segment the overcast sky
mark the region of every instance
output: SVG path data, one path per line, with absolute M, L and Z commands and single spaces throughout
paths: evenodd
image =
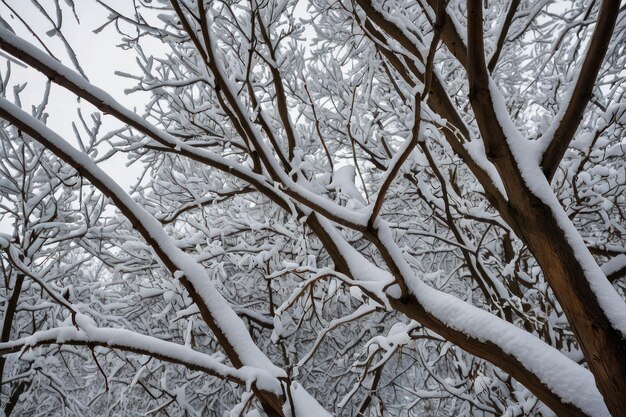
M 133 86 L 132 81 L 114 74 L 115 70 L 130 73 L 139 73 L 134 57 L 136 52 L 117 47 L 122 38 L 111 24 L 97 35 L 92 32 L 106 21 L 107 11 L 94 0 L 75 0 L 76 11 L 81 23 L 77 22 L 65 1 L 60 1 L 63 11 L 63 21 L 62 32 L 73 49 L 84 72 L 93 84 L 104 89 L 116 99 L 128 107 L 135 108 L 138 113 L 143 113 L 147 95 L 139 93 L 126 95 L 123 90 Z M 57 58 L 70 68 L 75 69 L 62 42 L 45 34 L 52 26 L 35 7 L 31 1 L 23 0 L 9 0 L 4 4 L 0 4 L 0 15 L 18 35 L 40 47 L 42 46 L 8 7 L 12 8 L 27 21 Z M 78 120 L 76 110 L 78 102 L 75 96 L 59 87 L 53 87 L 47 112 L 51 114 L 48 125 L 67 140 L 76 143 L 71 123 Z M 27 82 L 29 86 L 21 93 L 22 105 L 27 110 L 31 105 L 40 103 L 45 81 L 37 72 L 14 64 L 13 69 L 12 84 Z M 125 167 L 126 157 L 121 155 L 110 162 L 103 164 L 103 168 L 114 177 L 127 189 L 137 178 L 138 169 Z M 116 127 L 111 117 L 104 117 L 106 130 Z M 80 107 L 86 115 L 96 110 L 84 102 Z M 121 12 L 124 5 L 128 6 L 133 3 L 129 1 L 113 1 Z M 6 57 L 0 57 L 2 68 L 6 68 Z M 48 11 L 55 16 L 54 10 L 51 6 Z M 41 2 L 52 6 L 53 1 Z M 13 98 L 13 93 L 8 93 L 9 98 Z
M 135 52 L 117 47 L 121 42 L 121 37 L 111 24 L 98 34 L 92 32 L 105 23 L 108 12 L 94 0 L 75 0 L 76 12 L 81 22 L 77 22 L 65 0 L 59 2 L 63 10 L 62 33 L 75 52 L 82 69 L 92 83 L 106 91 L 127 107 L 136 109 L 137 113 L 142 114 L 148 97 L 146 93 L 125 94 L 124 90 L 134 85 L 133 81 L 116 75 L 114 71 L 120 71 L 137 74 L 139 71 L 135 61 Z M 62 42 L 46 33 L 53 27 L 30 0 L 4 0 L 0 5 L 0 17 L 21 37 L 41 48 L 41 44 L 19 19 L 18 15 L 31 26 L 31 28 L 57 58 L 70 68 L 76 69 Z M 81 108 L 86 119 L 96 109 L 83 101 L 79 106 L 76 96 L 53 84 L 47 110 L 49 114 L 48 125 L 67 140 L 76 146 L 77 142 L 72 127 L 72 122 L 78 122 L 77 107 Z M 39 73 L 12 59 L 12 73 L 10 86 L 27 83 L 26 87 L 20 94 L 23 109 L 27 110 L 40 103 L 46 80 Z M 102 168 L 127 190 L 135 183 L 141 171 L 140 165 L 126 166 L 128 161 L 126 155 L 120 154 L 102 164 Z M 103 116 L 103 133 L 120 126 L 112 117 Z M 131 1 L 112 1 L 118 11 L 130 12 Z M 0 222 L 0 232 L 10 232 L 11 226 L 8 218 Z M 3 54 L 0 58 L 0 66 L 3 76 L 6 71 L 8 56 Z M 46 1 L 47 11 L 56 18 L 53 1 Z M 8 91 L 7 98 L 14 99 L 13 91 Z M 156 54 L 164 52 L 154 49 Z
M 106 23 L 109 11 L 94 0 L 74 0 L 78 22 L 67 0 L 58 0 L 62 13 L 62 33 L 75 53 L 80 67 L 92 84 L 105 90 L 125 106 L 143 114 L 150 95 L 146 93 L 125 94 L 124 90 L 135 85 L 135 81 L 116 75 L 116 71 L 134 74 L 141 73 L 135 61 L 136 51 L 119 48 L 122 38 L 113 25 L 109 25 L 97 34 L 93 32 Z M 63 43 L 58 36 L 48 32 L 54 26 L 37 7 L 34 0 L 0 0 L 0 23 L 8 24 L 16 34 L 43 50 L 42 41 L 53 55 L 67 66 L 77 70 Z M 78 103 L 76 96 L 53 84 L 47 110 L 49 114 L 48 125 L 69 142 L 77 146 L 72 121 L 78 124 L 77 107 L 81 108 L 86 119 L 96 109 L 87 103 Z M 23 108 L 27 110 L 40 103 L 45 85 L 45 76 L 12 59 L 11 86 L 28 83 L 20 95 Z M 100 166 L 123 187 L 128 190 L 135 184 L 142 170 L 139 164 L 128 166 L 126 155 L 120 153 Z M 142 41 L 142 48 L 150 54 L 163 57 L 167 51 L 158 41 L 144 37 Z M 108 0 L 108 4 L 124 15 L 133 16 L 132 0 Z M 103 116 L 104 125 L 101 134 L 122 126 L 111 117 Z M 56 20 L 55 0 L 40 1 L 52 18 Z M 295 14 L 306 17 L 307 1 L 300 1 Z M 0 72 L 5 73 L 8 56 L 0 53 Z M 9 232 L 10 226 L 5 218 L 0 224 L 0 232 Z M 314 30 L 310 25 L 304 35 L 310 39 L 314 34 Z M 129 34 L 135 32 L 129 23 L 125 29 Z M 13 92 L 9 91 L 6 97 L 13 99 Z M 30 29 L 25 26 L 24 21 L 29 25 Z M 107 150 L 101 150 L 101 156 Z

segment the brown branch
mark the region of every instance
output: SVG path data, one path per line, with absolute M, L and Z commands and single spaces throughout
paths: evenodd
M 507 137 L 500 123 L 495 110 L 490 89 L 490 75 L 486 66 L 483 33 L 483 11 L 482 0 L 468 0 L 468 53 L 472 58 L 468 61 L 467 72 L 469 83 L 469 98 L 484 144 L 487 158 L 493 162 L 502 161 L 504 157 L 510 165 L 514 160 L 506 143 Z
M 102 376 L 103 376 L 105 384 L 105 391 L 109 391 L 109 385 L 108 378 L 105 371 L 104 370 L 98 360 L 95 351 L 92 346 L 90 350 L 95 363 L 96 363 L 98 369 Z
M 598 277 L 590 278 L 589 268 L 586 264 L 592 255 L 578 252 L 566 235 L 555 210 L 562 209 L 547 204 L 525 180 L 521 172 L 519 161 L 515 158 L 507 141 L 525 140 L 521 137 L 508 137 L 500 123 L 492 97 L 489 74 L 485 64 L 483 40 L 482 0 L 468 0 L 468 53 L 471 57 L 468 68 L 470 92 L 469 99 L 484 142 L 487 156 L 495 165 L 507 191 L 511 212 L 515 214 L 508 222 L 531 251 L 566 315 L 598 387 L 610 412 L 616 415 L 622 415 L 618 410 L 626 410 L 626 398 L 623 394 L 626 390 L 626 345 L 624 335 L 609 317 L 596 289 L 592 287 L 591 280 L 602 279 Z M 560 143 L 564 150 L 567 146 L 568 140 Z M 580 87 L 590 92 L 592 87 Z M 604 0 L 614 4 L 614 0 Z
M 321 124 L 315 108 L 315 104 L 309 91 L 306 81 L 304 81 L 304 88 L 309 100 L 315 122 L 315 128 L 316 132 L 325 152 L 330 167 L 330 171 L 333 172 L 334 170 L 334 166 L 332 158 L 330 152 L 322 134 L 321 129 Z
M 368 228 L 372 228 L 381 209 L 387 192 L 402 166 L 417 144 L 419 140 L 419 134 L 421 122 L 421 117 L 422 93 L 417 93 L 414 98 L 414 117 L 410 140 L 406 147 L 392 166 L 379 190 L 372 212 L 368 222 Z M 434 32 L 427 58 L 424 79 L 424 91 L 429 91 L 432 79 L 433 72 L 434 58 L 442 29 L 445 5 L 442 0 L 438 5 L 437 12 L 437 19 L 434 25 Z
M 121 111 L 96 92 L 88 91 L 83 88 L 65 73 L 49 66 L 43 61 L 0 37 L 0 48 L 29 65 L 49 78 L 56 84 L 61 86 L 92 104 L 103 113 L 112 115 L 124 124 L 151 138 L 165 147 L 163 151 L 179 154 L 201 163 L 211 166 L 236 177 L 252 185 L 282 207 L 289 211 L 289 205 L 278 195 L 273 187 L 262 181 L 233 168 L 229 164 L 210 159 L 199 152 L 193 152 L 184 147 L 178 150 L 175 143 L 168 141 L 164 138 L 165 134 L 153 126 L 148 127 L 144 124 L 140 123 L 134 118 L 135 114 L 130 115 L 126 112 Z
M 56 345 L 84 346 L 90 348 L 95 360 L 95 353 L 93 349 L 96 347 L 103 347 L 111 349 L 115 349 L 147 356 L 166 362 L 182 365 L 192 370 L 198 371 L 245 386 L 247 382 L 232 375 L 224 375 L 219 373 L 212 369 L 197 363 L 181 360 L 167 355 L 163 353 L 156 353 L 146 348 L 140 348 L 129 346 L 114 340 L 110 340 L 94 341 L 78 339 L 74 340 L 70 337 L 59 340 L 56 338 L 42 338 L 33 343 L 26 344 L 16 344 L 10 347 L 0 348 L 0 355 L 3 357 L 11 353 L 19 352 L 26 347 L 31 349 L 39 346 Z M 98 365 L 106 380 L 103 369 Z
M 286 211 L 291 212 L 292 206 L 284 194 L 318 212 L 332 221 L 360 231 L 364 230 L 365 226 L 338 215 L 291 189 L 284 187 L 281 194 L 274 184 L 259 176 L 253 175 L 237 167 L 235 163 L 215 154 L 200 151 L 184 144 L 152 125 L 143 122 L 137 115 L 122 107 L 103 91 L 90 85 L 88 89 L 81 83 L 76 81 L 70 73 L 50 65 L 36 54 L 30 54 L 28 50 L 24 50 L 0 37 L 0 48 L 21 60 L 50 78 L 53 82 L 63 87 L 92 104 L 102 112 L 113 116 L 123 123 L 151 138 L 163 146 L 162 151 L 184 156 L 238 178 L 253 186 L 275 203 Z M 254 126 L 244 118 L 243 137 L 254 137 Z M 231 120 L 234 123 L 240 121 L 239 116 L 234 115 Z M 266 155 L 261 155 L 266 163 L 270 166 Z M 236 104 L 236 98 L 229 94 L 230 99 Z M 269 172 L 276 178 L 277 172 Z
M 421 62 L 423 58 L 419 50 L 415 45 L 413 41 L 409 39 L 397 25 L 385 17 L 373 4 L 371 0 L 356 0 L 356 4 L 364 11 L 368 18 L 384 31 L 404 48 L 408 52 L 412 55 L 412 59 Z
M 443 12 L 442 23 L 443 29 L 441 35 L 441 39 L 451 53 L 464 68 L 466 68 L 468 63 L 468 55 L 466 46 L 463 40 L 457 30 L 457 28 L 453 20 L 445 9 L 446 0 L 443 6 Z M 439 4 L 442 0 L 427 0 L 432 9 L 436 11 L 438 10 Z
M 608 274 L 607 273 L 607 278 L 611 283 L 615 282 L 625 276 L 626 276 L 626 264 L 621 267 L 621 268 L 614 271 Z
M 14 288 L 8 301 L 3 320 L 2 331 L 0 335 L 0 342 L 7 342 L 10 338 L 11 331 L 18 303 L 20 297 L 25 275 L 21 273 L 18 273 L 15 281 Z M 6 359 L 4 357 L 0 357 L 0 386 L 2 385 L 4 369 Z
M 505 198 L 496 186 L 488 173 L 475 162 L 464 146 L 464 141 L 469 140 L 470 136 L 469 130 L 438 76 L 433 72 L 432 82 L 427 97 L 427 104 L 437 113 L 447 120 L 447 125 L 441 131 L 449 145 L 468 167 L 484 188 L 486 197 L 491 204 L 497 209 L 505 220 L 510 220 L 509 209 Z M 409 62 L 408 68 L 402 62 L 391 48 L 387 46 L 387 36 L 373 24 L 381 28 L 386 27 L 390 32 L 386 35 L 397 41 L 404 36 L 402 32 L 390 22 L 385 20 L 377 13 L 371 15 L 367 13 L 367 18 L 361 24 L 357 14 L 355 18 L 362 26 L 364 31 L 372 40 L 381 53 L 407 84 L 413 87 L 416 83 L 413 77 L 420 81 L 425 82 L 424 74 L 418 71 L 416 67 Z M 450 41 L 450 36 L 443 38 L 448 19 L 444 14 L 442 38 L 443 42 Z M 404 43 L 410 42 L 409 38 L 405 38 Z M 450 49 L 451 45 L 445 45 Z
M 277 60 L 276 52 L 266 27 L 259 13 L 256 12 L 257 17 L 261 34 L 269 52 L 272 62 L 269 66 L 272 77 L 272 81 L 274 85 L 278 112 L 281 121 L 288 140 L 288 157 L 289 161 L 292 161 L 294 156 L 294 149 L 297 145 L 296 134 L 291 123 L 289 115 L 289 110 L 282 78 L 280 71 L 276 66 Z
M 231 120 L 236 121 L 242 126 L 242 137 L 246 138 L 253 145 L 270 176 L 275 180 L 281 178 L 270 161 L 272 156 L 266 154 L 263 150 L 263 145 L 258 141 L 263 140 L 255 135 L 253 127 L 242 110 L 239 105 L 238 99 L 230 89 L 227 81 L 223 79 L 216 61 L 218 59 L 212 46 L 210 31 L 203 1 L 197 1 L 200 18 L 200 26 L 206 49 L 206 57 L 205 61 L 209 69 L 213 75 L 217 86 L 223 94 L 233 113 Z M 181 8 L 178 0 L 170 0 L 179 19 L 185 23 L 185 30 L 192 39 L 196 38 L 193 30 L 187 20 Z M 199 41 L 195 41 L 196 48 L 200 48 L 199 53 L 204 54 Z
M 505 352 L 501 347 L 490 342 L 481 340 L 465 333 L 454 329 L 450 326 L 429 314 L 419 304 L 413 296 L 410 299 L 402 303 L 395 300 L 391 301 L 392 307 L 402 312 L 409 317 L 419 322 L 445 339 L 455 344 L 467 352 L 488 361 L 506 372 L 527 388 L 559 416 L 577 417 L 590 416 L 573 405 L 564 401 L 552 392 L 551 388 L 538 378 L 532 371 L 525 368 L 523 364 L 516 357 Z
M 388 171 L 384 181 L 379 190 L 370 216 L 368 222 L 368 229 L 373 229 L 377 218 L 383 205 L 387 193 L 389 188 L 395 179 L 402 166 L 416 146 L 418 142 L 421 122 L 421 104 L 422 100 L 421 93 L 416 93 L 414 100 L 414 117 L 412 129 L 405 148 L 395 161 L 392 160 L 392 165 L 388 169 Z
M 566 402 L 553 392 L 552 388 L 542 381 L 533 370 L 527 369 L 517 357 L 504 351 L 502 347 L 494 343 L 455 329 L 448 323 L 442 321 L 426 310 L 416 296 L 404 290 L 399 298 L 388 298 L 392 308 L 419 322 L 429 329 L 473 355 L 484 359 L 505 371 L 526 387 L 543 402 L 560 416 L 592 417 L 587 414 L 572 404 Z M 398 281 L 405 285 L 400 270 L 393 256 L 387 249 L 382 241 L 375 235 L 364 236 L 373 242 L 383 257 L 391 272 Z M 328 252 L 335 265 L 335 269 L 349 277 L 353 277 L 341 251 L 335 249 Z
M 620 0 L 603 0 L 592 36 L 574 88 L 567 104 L 567 108 L 562 112 L 562 116 L 557 116 L 549 130 L 555 132 L 548 135 L 549 144 L 543 156 L 541 164 L 545 176 L 551 181 L 568 146 L 577 130 L 582 119 L 587 105 L 592 98 L 595 82 L 605 57 L 617 19 L 620 4 Z
M 22 381 L 18 383 L 18 384 L 11 394 L 5 406 L 3 411 L 6 417 L 9 417 L 12 413 L 15 407 L 18 404 L 21 394 L 27 390 L 31 384 L 31 381 Z
M 215 196 L 205 197 L 199 200 L 185 204 L 163 217 L 157 219 L 163 224 L 168 224 L 176 220 L 181 215 L 200 206 L 208 206 L 222 202 L 234 196 L 246 194 L 253 192 L 255 190 L 250 187 L 243 187 L 243 188 L 225 192 L 214 192 Z
M 521 0 L 511 0 L 506 16 L 504 21 L 496 44 L 496 48 L 490 60 L 489 59 L 488 69 L 491 73 L 493 71 L 498 61 L 500 55 L 503 49 L 508 33 Z
M 252 73 L 252 64 L 254 53 L 254 48 L 251 47 L 248 54 L 247 70 L 245 83 L 247 87 L 249 99 L 251 100 L 252 107 L 258 111 L 258 116 L 257 120 L 261 127 L 268 137 L 285 170 L 290 171 L 290 161 L 285 156 L 279 144 L 275 134 L 265 117 L 264 112 L 256 96 L 251 79 Z M 255 25 L 256 19 L 252 18 L 251 23 L 253 30 Z M 234 116 L 228 116 L 232 118 Z
M 49 139 L 55 133 L 42 124 L 33 119 L 31 123 L 27 123 L 24 117 L 33 118 L 12 104 L 20 115 L 14 114 L 4 109 L 0 109 L 0 116 L 27 134 L 65 162 L 78 171 L 80 175 L 87 179 L 97 188 L 112 201 L 151 247 L 168 271 L 173 275 L 180 269 L 175 262 L 169 255 L 166 249 L 162 247 L 157 239 L 141 217 L 127 204 L 122 195 L 113 191 L 107 182 L 106 174 L 93 172 L 92 168 L 73 158 L 67 150 L 62 148 L 62 144 Z M 186 276 L 182 276 L 179 280 L 199 309 L 203 320 L 208 325 L 233 365 L 238 368 L 244 365 L 235 347 L 215 320 L 210 309 L 194 285 Z M 267 413 L 272 416 L 282 416 L 282 406 L 283 400 L 273 394 L 255 390 Z

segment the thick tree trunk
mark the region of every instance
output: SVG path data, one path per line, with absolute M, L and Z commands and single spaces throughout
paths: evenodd
M 626 416 L 626 341 L 620 331 L 612 325 L 591 286 L 582 261 L 577 257 L 573 245 L 569 242 L 552 209 L 529 188 L 518 168 L 518 163 L 506 145 L 506 138 L 503 136 L 487 147 L 487 155 L 497 168 L 505 186 L 509 198 L 508 217 L 507 221 L 527 246 L 537 261 L 562 308 L 574 333 L 592 373 L 609 409 L 613 416 Z M 491 99 L 480 95 L 471 97 L 476 109 L 480 102 Z M 492 131 L 496 133 L 499 126 L 492 126 Z
M 531 195 L 530 190 L 526 189 L 516 193 L 510 193 L 521 236 L 535 257 L 570 323 L 590 369 L 595 377 L 596 383 L 605 400 L 608 408 L 613 416 L 626 416 L 626 343 L 620 331 L 611 324 L 596 295 L 592 290 L 583 265 L 576 255 L 571 244 L 558 224 L 550 208 L 535 197 L 525 198 L 514 197 L 521 194 Z
M 626 416 L 626 341 L 621 333 L 611 322 L 592 288 L 582 260 L 575 252 L 573 243 L 569 241 L 553 210 L 560 210 L 560 207 L 551 207 L 536 194 L 533 187 L 538 186 L 550 193 L 548 183 L 529 186 L 528 181 L 540 181 L 542 179 L 525 176 L 521 169 L 535 170 L 532 166 L 522 166 L 533 161 L 520 161 L 513 153 L 511 146 L 520 146 L 525 139 L 515 133 L 507 114 L 503 115 L 502 103 L 495 101 L 491 88 L 489 75 L 484 58 L 482 1 L 472 0 L 468 3 L 468 55 L 474 59 L 468 60 L 469 98 L 480 131 L 483 138 L 487 157 L 496 167 L 505 187 L 509 199 L 508 222 L 527 246 L 537 261 L 570 323 L 590 369 L 609 410 L 615 416 Z M 619 4 L 614 1 L 603 1 L 599 21 L 607 24 L 597 26 L 591 43 L 606 47 L 610 38 L 616 16 L 613 11 Z M 603 52 L 597 56 L 586 55 L 585 66 L 597 67 L 584 69 L 584 82 L 594 82 L 599 63 L 593 61 L 603 58 Z M 565 135 L 559 140 L 565 147 L 571 138 Z M 579 103 L 574 103 L 576 112 L 582 111 Z M 585 98 L 583 87 L 577 98 Z M 588 59 L 595 65 L 587 64 Z M 572 123 L 573 119 L 564 123 Z

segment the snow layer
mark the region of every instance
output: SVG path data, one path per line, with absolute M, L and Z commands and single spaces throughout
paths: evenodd
M 489 85 L 493 103 L 498 121 L 504 132 L 507 139 L 507 143 L 515 159 L 517 167 L 529 190 L 547 206 L 551 209 L 553 216 L 574 252 L 576 259 L 581 266 L 592 290 L 596 296 L 600 305 L 614 328 L 621 332 L 626 340 L 626 304 L 612 286 L 591 254 L 581 236 L 565 212 L 552 189 L 540 166 L 543 148 L 539 147 L 536 143 L 525 139 L 518 131 L 510 118 L 500 91 L 492 80 Z
M 123 329 L 104 328 L 96 327 L 90 318 L 80 313 L 75 318 L 80 329 L 71 326 L 55 328 L 38 332 L 30 336 L 0 344 L 0 351 L 11 350 L 15 348 L 26 348 L 43 344 L 91 344 L 116 348 L 152 355 L 163 360 L 168 360 L 188 366 L 198 368 L 207 373 L 243 383 L 249 388 L 253 383 L 260 389 L 280 395 L 282 391 L 280 381 L 266 370 L 247 366 L 237 369 L 225 365 L 208 354 L 202 353 L 181 345 L 131 331 Z
M 331 417 L 331 414 L 326 411 L 300 384 L 294 382 L 291 386 L 291 394 L 294 406 L 295 416 L 292 414 L 290 405 L 286 403 L 283 408 L 286 417 Z
M 492 343 L 515 358 L 565 402 L 572 404 L 593 417 L 606 417 L 610 415 L 601 395 L 596 386 L 592 373 L 533 335 L 490 313 L 463 301 L 454 296 L 430 287 L 411 272 L 403 258 L 402 253 L 392 238 L 388 225 L 382 220 L 377 223 L 381 240 L 391 255 L 401 268 L 408 289 L 428 314 L 452 328 L 482 342 Z M 324 225 L 327 230 L 334 230 L 333 239 L 347 261 L 354 280 L 365 282 L 392 282 L 394 278 L 388 271 L 384 271 L 368 261 L 349 244 L 332 226 Z M 388 291 L 387 295 L 391 297 L 396 296 Z

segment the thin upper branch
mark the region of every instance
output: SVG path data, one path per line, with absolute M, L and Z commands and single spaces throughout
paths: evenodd
M 561 110 L 554 120 L 552 125 L 543 140 L 548 144 L 542 158 L 541 165 L 545 174 L 549 181 L 553 178 L 558 166 L 582 119 L 586 108 L 593 95 L 593 90 L 595 86 L 595 82 L 605 57 L 619 13 L 620 0 L 604 0 L 601 5 L 595 28 L 574 87 L 569 96 L 566 107 Z
M 491 57 L 488 65 L 488 69 L 491 73 L 493 71 L 497 63 L 504 46 L 506 40 L 514 17 L 520 4 L 521 0 L 512 0 L 509 5 L 506 16 L 501 28 L 496 45 L 496 48 Z

